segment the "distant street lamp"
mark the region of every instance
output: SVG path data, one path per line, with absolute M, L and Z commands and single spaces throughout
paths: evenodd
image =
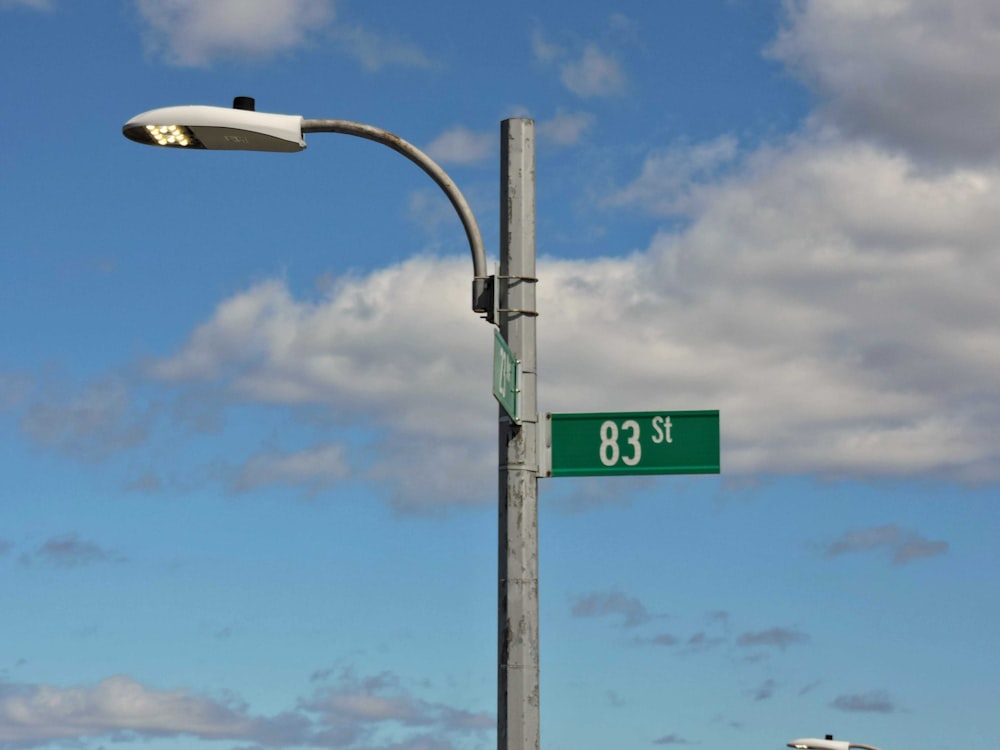
M 874 746 L 842 741 L 834 740 L 832 735 L 826 735 L 825 739 L 806 738 L 794 740 L 787 743 L 788 747 L 803 750 L 849 750 L 852 748 L 857 748 L 861 750 L 880 750 Z
M 497 325 L 518 366 L 518 418 L 499 412 L 499 456 L 498 727 L 498 750 L 538 750 L 540 743 L 538 591 L 538 498 L 539 456 L 536 359 L 535 190 L 534 121 L 522 118 L 505 119 L 501 125 L 500 268 L 497 277 L 487 276 L 485 252 L 478 224 L 462 193 L 439 165 L 412 144 L 385 130 L 356 122 L 257 112 L 252 97 L 236 97 L 232 109 L 208 106 L 179 106 L 152 110 L 133 117 L 122 127 L 125 137 L 140 143 L 171 148 L 297 152 L 306 148 L 303 133 L 326 132 L 352 135 L 386 145 L 418 165 L 442 188 L 460 217 L 469 242 L 473 263 L 472 309 Z

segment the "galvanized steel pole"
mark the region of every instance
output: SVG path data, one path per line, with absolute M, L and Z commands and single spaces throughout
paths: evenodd
M 504 120 L 501 125 L 501 212 L 500 267 L 497 285 L 499 330 L 521 365 L 521 424 L 514 424 L 501 407 L 499 421 L 499 629 L 498 688 L 498 750 L 540 750 L 539 671 L 538 548 L 538 429 L 536 349 L 535 191 L 534 120 L 519 118 Z

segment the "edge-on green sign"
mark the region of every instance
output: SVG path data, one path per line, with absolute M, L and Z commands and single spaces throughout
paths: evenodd
M 520 364 L 499 331 L 495 329 L 493 368 L 493 394 L 504 410 L 515 423 L 520 423 Z
M 549 472 L 551 476 L 639 475 L 648 474 L 705 474 L 720 473 L 720 430 L 719 411 L 660 411 L 611 413 L 549 414 L 550 430 L 549 443 L 550 449 Z

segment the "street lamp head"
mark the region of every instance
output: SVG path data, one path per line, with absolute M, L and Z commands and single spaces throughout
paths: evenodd
M 302 116 L 254 112 L 251 98 L 238 97 L 233 108 L 193 105 L 161 108 L 142 113 L 130 119 L 123 127 L 123 134 L 135 142 L 172 148 L 285 152 L 297 152 L 307 147 L 302 135 Z
M 835 741 L 832 735 L 826 735 L 825 739 L 804 738 L 791 741 L 786 746 L 800 750 L 880 750 L 874 746 L 844 741 Z
M 834 741 L 831 736 L 826 739 L 804 738 L 791 741 L 786 746 L 802 750 L 848 750 L 851 746 L 849 742 L 843 741 Z

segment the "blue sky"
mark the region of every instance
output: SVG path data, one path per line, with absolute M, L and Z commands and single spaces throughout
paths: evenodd
M 888 750 L 993 750 L 1000 675 L 995 623 L 1000 619 L 1000 431 L 1000 252 L 1000 18 L 991 0 L 563 2 L 498 4 L 338 0 L 0 0 L 0 453 L 0 748 L 475 750 L 496 745 L 496 405 L 491 395 L 493 331 L 468 308 L 471 267 L 462 227 L 441 192 L 413 165 L 376 143 L 316 133 L 303 154 L 183 153 L 141 147 L 121 137 L 121 125 L 138 112 L 172 104 L 229 104 L 235 95 L 256 96 L 258 110 L 366 122 L 399 134 L 436 158 L 465 192 L 496 258 L 500 120 L 531 116 L 537 128 L 540 409 L 550 412 L 720 409 L 722 475 L 542 480 L 540 494 L 542 742 L 545 748 L 781 748 L 790 738 L 828 734 Z

